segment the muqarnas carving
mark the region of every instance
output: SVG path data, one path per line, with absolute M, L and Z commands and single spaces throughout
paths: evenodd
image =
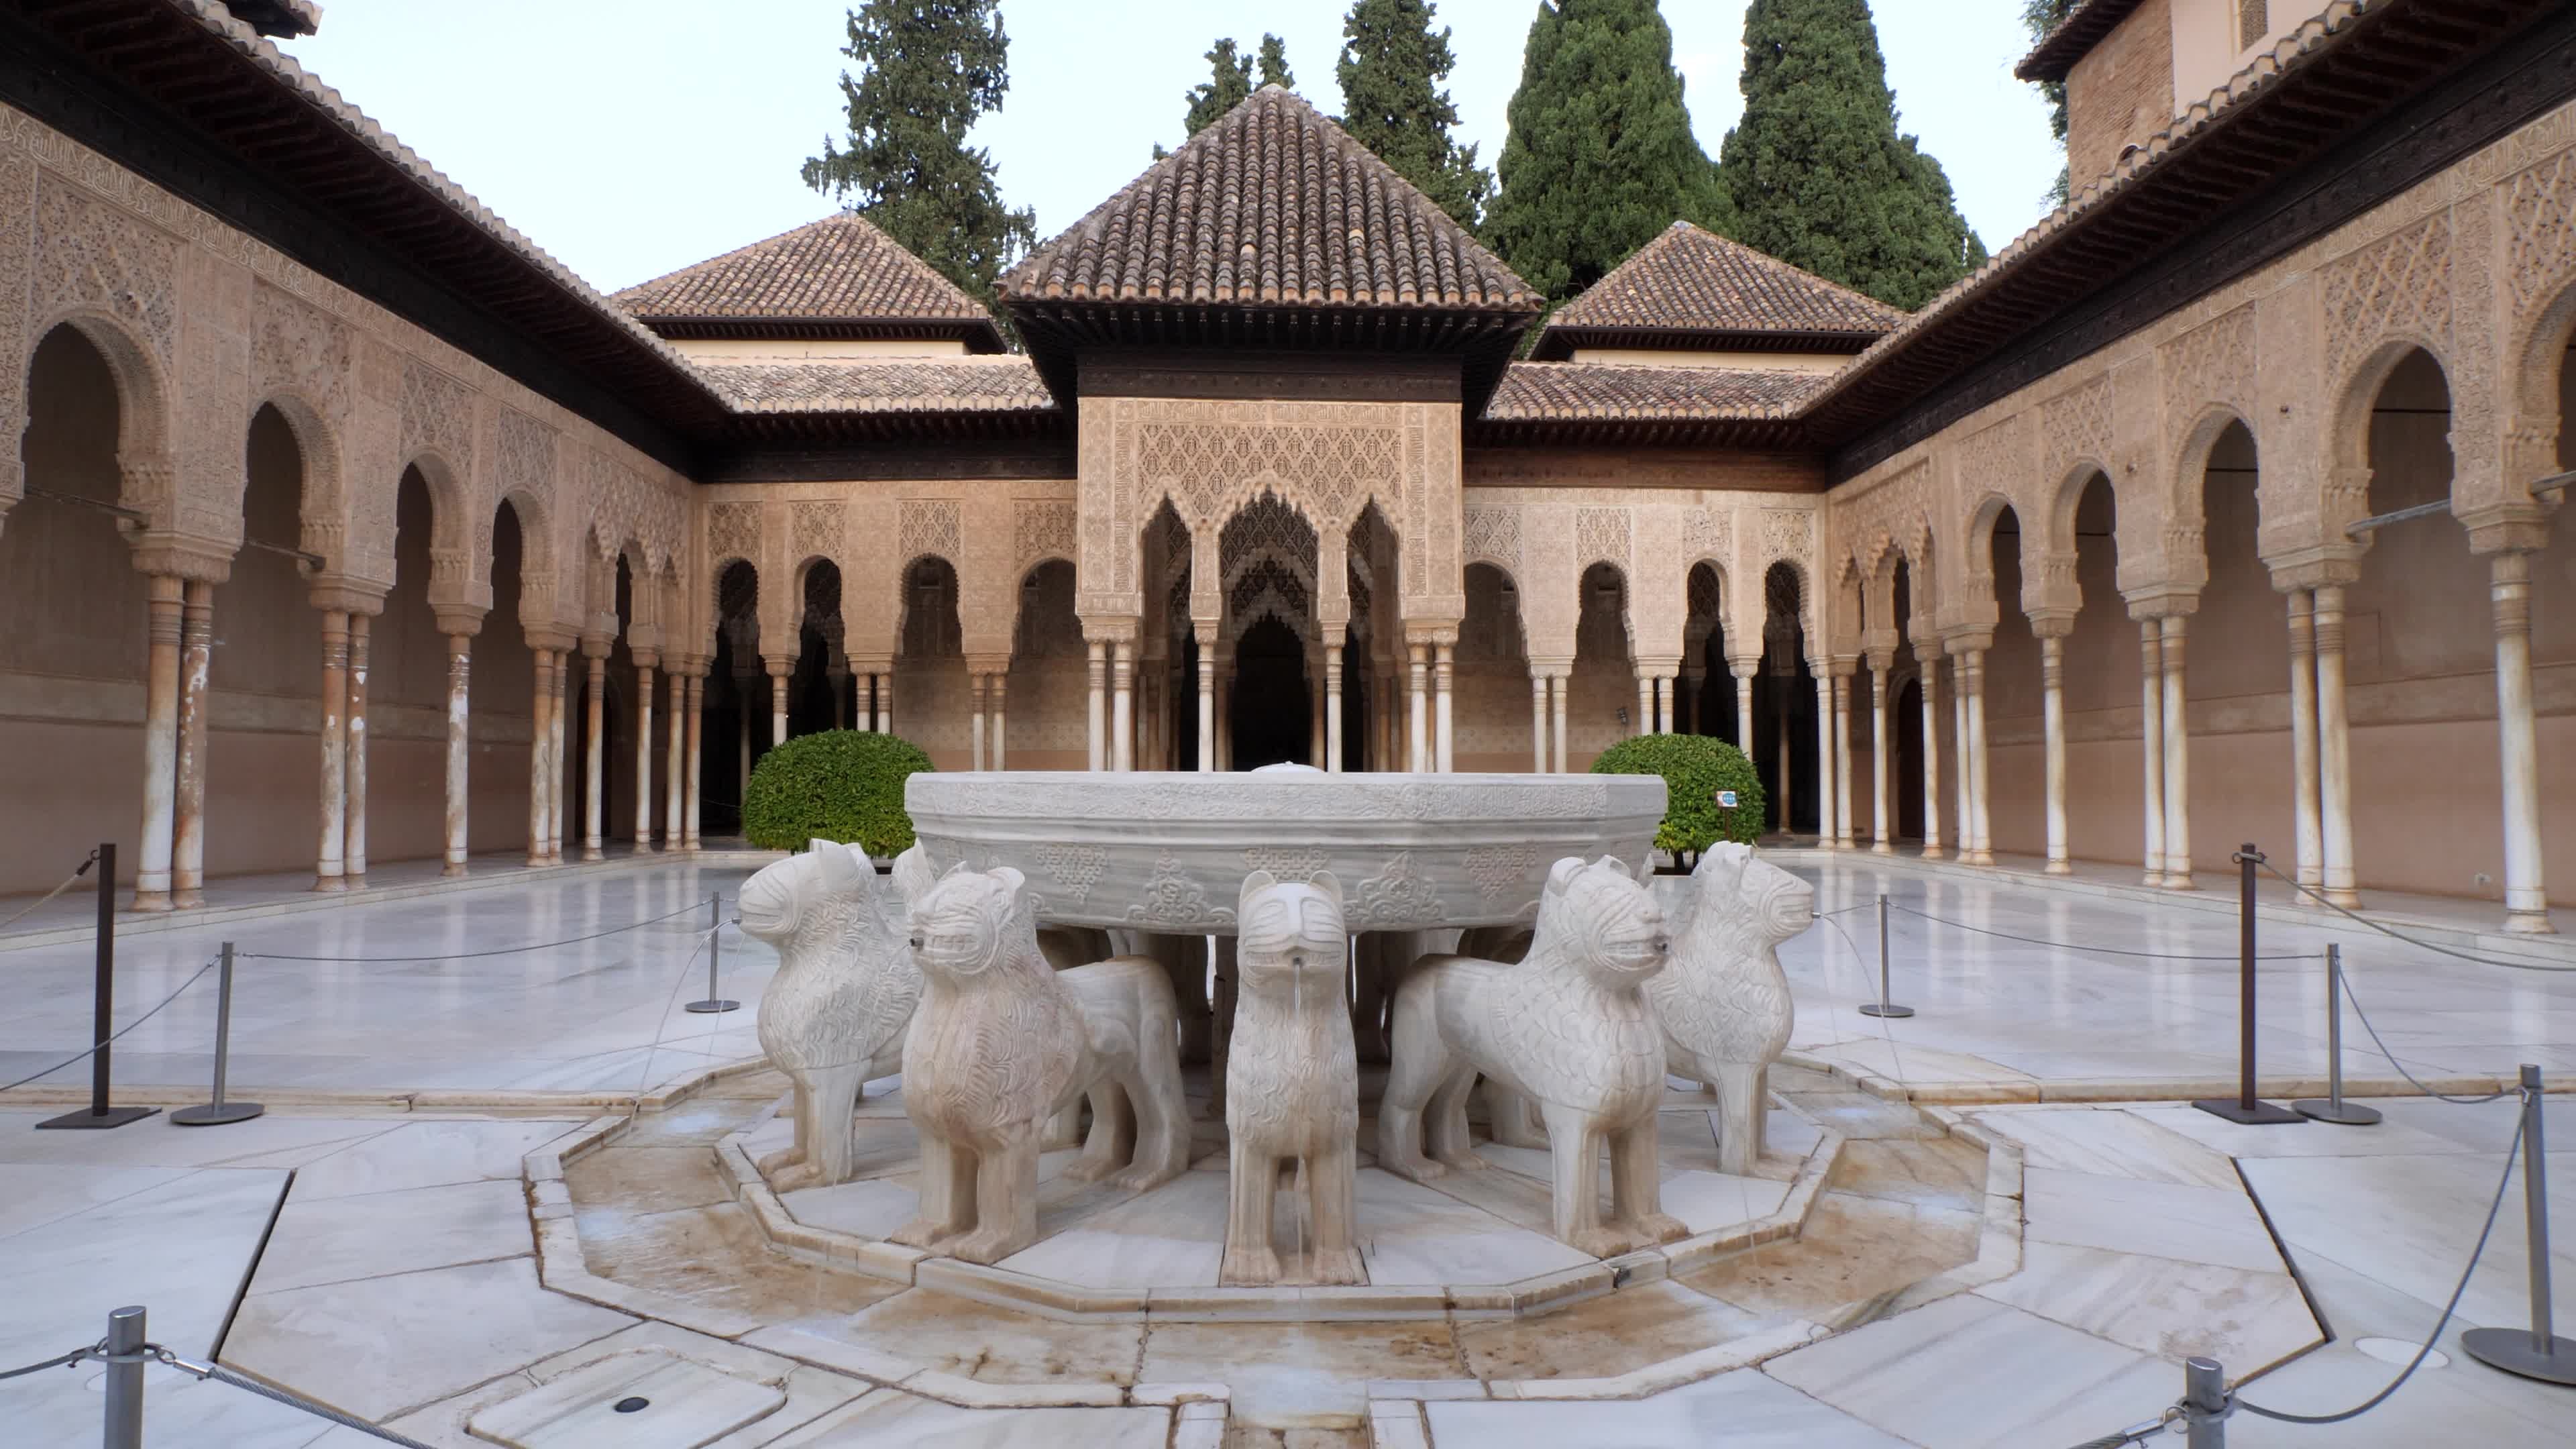
M 864 1081 L 900 1071 L 905 1033 L 923 986 L 905 934 L 906 909 L 863 856 L 838 843 L 816 839 L 807 852 L 765 867 L 743 884 L 738 899 L 742 930 L 777 949 L 781 963 L 758 1005 L 757 1034 L 766 1055 L 793 1083 L 795 1136 L 791 1146 L 764 1158 L 758 1166 L 777 1191 L 838 1184 L 851 1176 L 853 1106 Z
M 1665 1037 L 1665 1068 L 1673 1075 L 1709 1083 L 1718 1095 L 1720 1170 L 1738 1175 L 1751 1173 L 1761 1154 L 1768 1102 L 1767 1071 L 1790 1041 L 1795 1007 L 1775 948 L 1808 928 L 1813 918 L 1813 889 L 1805 882 L 1756 856 L 1750 847 L 1726 841 L 1704 851 L 1693 871 L 1665 970 L 1647 979 L 1643 990 Z
M 1665 964 L 1668 944 L 1661 910 L 1619 861 L 1607 857 L 1591 865 L 1569 857 L 1553 867 L 1540 903 L 1532 946 L 1518 966 L 1461 956 L 1433 956 L 1416 963 L 1394 998 L 1391 1071 L 1379 1115 L 1379 1165 L 1416 1180 L 1486 1165 L 1470 1150 L 1465 1100 L 1478 1073 L 1537 1102 L 1551 1144 L 1554 1233 L 1582 1251 L 1604 1257 L 1688 1235 L 1686 1225 L 1660 1211 L 1655 1117 L 1663 1088 L 1663 1043 L 1640 987 Z M 1613 1207 L 1605 1218 L 1598 1190 L 1604 1150 L 1610 1157 Z
M 1167 1181 L 1186 1168 L 1188 1149 L 1172 990 L 1162 966 L 1150 958 L 1121 957 L 1056 973 L 1041 955 L 1023 876 L 1009 867 L 979 873 L 960 864 L 914 900 L 910 941 L 925 984 L 902 1052 L 906 1107 L 920 1141 L 919 1216 L 892 1235 L 892 1241 L 989 1264 L 1036 1241 L 1039 1143 L 1046 1121 L 1105 1078 L 1121 1091 L 1124 1106 L 1104 1112 L 1095 1098 L 1093 1136 L 1072 1176 L 1106 1176 L 1116 1185 L 1139 1190 Z M 1131 1111 L 1133 1154 L 1126 1153 Z
M 1307 882 L 1281 882 L 1268 871 L 1253 871 L 1243 882 L 1238 909 L 1238 994 L 1226 1074 L 1226 1124 L 1229 1141 L 1228 1229 L 1220 1280 L 1224 1284 L 1269 1285 L 1283 1276 L 1272 1234 L 1274 1191 L 1284 1164 L 1302 1168 L 1313 1225 L 1312 1277 L 1321 1284 L 1358 1284 L 1367 1281 L 1355 1238 L 1356 1139 L 1359 1119 L 1355 1043 L 1344 994 L 1348 938 L 1339 883 L 1331 873 L 1317 870 Z

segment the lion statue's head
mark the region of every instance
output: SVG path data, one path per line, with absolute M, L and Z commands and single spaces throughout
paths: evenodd
M 1605 987 L 1635 987 L 1665 966 L 1669 944 L 1663 913 L 1622 862 L 1608 856 L 1588 864 L 1575 856 L 1561 859 L 1552 868 L 1543 891 L 1528 961 L 1567 961 Z
M 816 838 L 806 852 L 766 866 L 743 884 L 736 897 L 742 932 L 781 950 L 782 956 L 808 944 L 837 942 L 858 931 L 891 932 L 883 913 L 878 878 L 870 862 L 846 845 Z
M 1237 913 L 1238 971 L 1249 985 L 1299 975 L 1318 976 L 1331 985 L 1331 1000 L 1338 1004 L 1347 958 L 1348 937 L 1341 886 L 1331 871 L 1316 871 L 1307 881 L 1281 881 L 1267 870 L 1255 870 L 1244 878 Z
M 1812 885 L 1758 856 L 1749 845 L 1722 841 L 1705 850 L 1695 867 L 1688 895 L 1692 907 L 1686 929 L 1698 929 L 1703 922 L 1723 927 L 1752 946 L 1770 948 L 1805 931 L 1814 920 Z
M 915 900 L 911 914 L 910 942 L 918 965 L 927 976 L 959 984 L 1015 967 L 1042 971 L 1022 873 L 1007 867 L 978 872 L 961 863 L 931 885 Z

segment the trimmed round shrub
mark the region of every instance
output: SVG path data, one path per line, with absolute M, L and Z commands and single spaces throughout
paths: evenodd
M 759 761 L 744 792 L 743 830 L 749 844 L 768 849 L 802 850 L 816 838 L 855 845 L 872 857 L 883 858 L 909 848 L 916 837 L 905 807 L 905 779 L 933 768 L 925 752 L 909 742 L 888 734 L 838 730 L 798 736 L 770 749 Z
M 1750 844 L 1764 828 L 1766 801 L 1755 767 L 1736 746 L 1709 736 L 1657 734 L 1632 737 L 1611 746 L 1592 763 L 1592 773 L 1662 775 L 1668 786 L 1668 808 L 1654 841 L 1656 849 L 1694 855 L 1722 838 Z M 1737 809 L 1721 810 L 1715 803 L 1715 791 L 1728 788 L 1737 792 Z

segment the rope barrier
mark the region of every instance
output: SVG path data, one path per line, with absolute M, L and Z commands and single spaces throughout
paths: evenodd
M 170 1004 L 216 966 L 217 962 L 210 960 L 164 999 L 123 1028 L 62 1062 L 0 1087 L 0 1093 L 15 1089 L 84 1060 L 132 1031 Z
M 98 860 L 98 852 L 94 848 L 85 860 L 59 884 L 36 901 L 0 922 L 0 930 L 5 930 L 51 902 L 84 876 Z
M 1952 921 L 1891 901 L 1891 908 L 1927 921 L 1978 934 L 2074 952 L 2177 961 L 2236 962 L 2242 958 L 2236 953 L 2202 955 L 2141 951 L 2075 944 L 2017 935 Z M 2256 960 L 2304 960 L 2314 958 L 2315 952 L 2259 953 Z
M 2517 1089 L 2508 1087 L 2479 1096 L 2462 1096 L 2443 1093 L 2424 1084 L 2405 1068 L 2385 1045 L 2351 987 L 2349 973 L 2344 976 L 2344 994 L 2355 1015 L 2361 1022 L 2377 1048 L 2394 1069 L 2421 1093 L 2445 1102 L 2464 1105 L 2481 1105 L 2514 1095 Z
M 203 1380 L 209 1380 L 258 1395 L 371 1437 L 410 1449 L 432 1449 L 421 1441 L 378 1426 L 302 1396 L 258 1382 L 213 1363 L 193 1363 L 155 1345 L 150 1346 L 159 1362 Z
M 288 955 L 275 953 L 237 952 L 235 958 L 307 963 L 374 964 L 396 964 L 477 959 L 551 949 L 593 941 L 667 921 L 693 912 L 699 907 L 693 904 L 678 911 L 579 937 L 482 951 L 443 953 L 425 955 L 372 957 Z
M 2282 873 L 2267 861 L 2257 861 L 2263 869 L 2298 892 L 2372 930 L 2417 948 L 2482 965 L 2545 974 L 2576 974 L 2576 968 L 2551 966 L 2534 963 L 2505 961 L 2481 956 L 2412 937 L 2346 908 L 2306 885 Z
M 102 1341 L 47 1360 L 0 1372 L 0 1380 L 6 1380 L 39 1372 L 49 1368 L 74 1366 L 102 1352 L 105 1346 Z

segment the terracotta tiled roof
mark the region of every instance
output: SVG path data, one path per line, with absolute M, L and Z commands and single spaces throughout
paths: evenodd
M 1013 268 L 999 283 L 1005 301 L 1186 302 L 1267 305 L 1534 311 L 1543 301 L 1499 259 L 1382 161 L 1296 95 L 1266 86 Z
M 1687 334 L 1709 334 L 1709 342 L 1736 345 L 1768 333 L 1837 341 L 1852 352 L 1902 323 L 1905 313 L 1763 253 L 1678 220 L 1551 317 L 1536 347 L 1539 358 L 1562 357 L 1574 346 L 1609 345 L 1602 333 L 1624 333 L 1653 339 L 1654 345 L 1691 345 Z
M 1563 362 L 1519 362 L 1509 367 L 1482 417 L 1489 422 L 1663 419 L 1729 420 L 1786 420 L 1828 380 L 1823 374 L 1748 369 Z
M 949 332 L 971 332 L 992 351 L 1002 344 L 988 313 L 962 290 L 858 214 L 842 212 L 613 294 L 613 300 L 659 331 L 695 331 L 689 324 L 723 324 L 736 331 L 745 323 L 832 324 L 839 330 L 884 325 L 942 324 Z
M 2063 19 L 2015 68 L 2015 76 L 2026 81 L 2062 81 L 2077 62 L 2142 4 L 2144 0 L 2079 0 Z
M 1025 357 L 994 358 L 821 360 L 786 363 L 700 362 L 700 372 L 736 412 L 752 414 L 847 413 L 965 413 L 1054 412 L 1054 401 Z

